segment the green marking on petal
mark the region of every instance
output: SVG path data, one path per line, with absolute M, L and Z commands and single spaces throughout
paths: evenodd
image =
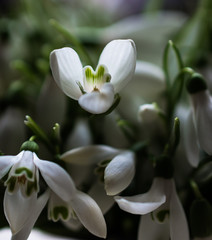
M 53 218 L 54 220 L 58 220 L 59 218 L 59 216 L 61 216 L 63 220 L 67 220 L 69 216 L 69 213 L 68 208 L 67 208 L 64 206 L 56 206 L 58 207 L 54 207 L 53 212 Z
M 105 73 L 105 68 L 101 65 L 100 65 L 97 70 L 96 75 L 95 73 L 95 78 L 96 80 L 101 79 L 102 79 Z
M 107 82 L 110 82 L 111 78 L 111 76 L 108 72 L 107 68 L 105 66 L 101 65 L 99 65 L 95 72 L 90 66 L 85 67 L 84 73 L 85 79 L 85 86 L 84 86 L 86 90 L 87 91 L 89 92 L 94 90 L 95 91 L 100 90 L 103 84 Z M 82 87 L 78 84 L 82 93 L 83 93 L 82 88 Z
M 94 83 L 97 87 L 99 85 L 97 84 L 102 84 L 108 82 L 110 82 L 111 77 L 110 74 L 109 74 L 104 66 L 100 65 L 100 67 L 99 65 L 95 75 L 94 76 Z
M 38 190 L 37 181 L 32 181 L 34 182 L 30 181 L 27 181 L 26 194 L 28 196 L 29 196 L 33 193 L 33 189 L 36 193 Z
M 11 177 L 7 180 L 6 184 L 8 188 L 9 193 L 10 192 L 13 192 L 15 188 L 16 182 L 16 177 Z
M 21 175 L 22 174 L 25 172 L 27 176 L 27 177 L 31 179 L 33 176 L 33 175 L 32 171 L 27 168 L 23 167 L 19 168 L 18 167 L 15 171 L 15 174 Z
M 94 84 L 94 75 L 93 70 L 89 67 L 88 66 L 85 70 L 85 74 L 86 80 L 88 83 Z
M 164 221 L 167 215 L 168 217 L 169 215 L 169 210 L 163 210 L 159 212 L 158 212 L 156 216 L 159 222 L 162 222 L 160 223 L 164 222 Z

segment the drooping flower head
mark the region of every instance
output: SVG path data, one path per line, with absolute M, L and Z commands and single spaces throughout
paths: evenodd
M 10 226 L 14 240 L 27 239 L 34 224 L 49 199 L 49 219 L 56 221 L 60 219 L 64 221 L 68 221 L 73 213 L 92 234 L 105 238 L 106 234 L 106 224 L 102 212 L 94 200 L 88 195 L 77 190 L 72 179 L 66 171 L 57 164 L 46 160 L 42 160 L 38 158 L 36 152 L 37 148 L 37 144 L 28 140 L 25 144 L 22 145 L 22 150 L 17 156 L 0 156 L 0 179 L 4 177 L 7 178 L 5 184 L 7 187 L 4 198 L 4 212 Z M 40 183 L 39 180 L 39 173 L 41 174 L 47 185 L 47 189 L 42 195 L 38 197 Z
M 79 101 L 80 106 L 87 111 L 97 115 L 106 112 L 113 105 L 115 94 L 117 93 L 127 84 L 134 74 L 136 62 L 136 51 L 134 42 L 131 40 L 114 40 L 106 45 L 100 57 L 95 72 L 91 66 L 87 66 L 83 67 L 78 54 L 71 48 L 66 47 L 52 51 L 50 55 L 50 64 L 54 79 L 65 94 L 71 98 Z
M 141 219 L 138 231 L 138 240 L 154 239 L 175 240 L 182 239 L 189 240 L 189 236 L 188 227 L 184 211 L 181 204 L 176 191 L 175 184 L 173 179 L 167 179 L 159 177 L 155 177 L 152 185 L 149 191 L 146 193 L 128 197 L 124 197 L 116 196 L 115 199 L 121 209 L 127 212 L 134 214 L 143 215 Z
M 208 89 L 205 81 L 201 75 L 196 73 L 193 73 L 190 79 L 188 80 L 187 85 L 187 91 L 189 92 L 192 103 L 193 109 L 193 115 L 194 125 L 197 137 L 197 140 L 200 146 L 200 148 L 210 155 L 212 154 L 212 139 L 211 135 L 212 131 L 211 125 L 212 119 L 212 98 Z

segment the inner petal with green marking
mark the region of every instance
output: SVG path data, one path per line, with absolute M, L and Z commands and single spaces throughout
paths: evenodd
M 108 72 L 107 68 L 105 66 L 101 65 L 99 65 L 96 70 L 95 72 L 92 68 L 93 67 L 87 66 L 84 69 L 84 77 L 83 81 L 84 85 L 84 91 L 88 93 L 89 92 L 95 91 L 99 91 L 104 83 L 109 82 L 110 82 L 111 78 L 111 76 Z

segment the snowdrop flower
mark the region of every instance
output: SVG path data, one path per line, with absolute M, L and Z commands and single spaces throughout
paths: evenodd
M 207 154 L 212 155 L 212 134 L 211 136 L 212 130 L 211 126 L 212 118 L 212 98 L 207 88 L 206 84 L 201 75 L 194 73 L 191 78 L 188 82 L 187 87 L 188 92 L 190 93 L 190 97 L 192 102 L 193 110 L 193 116 L 196 133 L 199 144 L 201 149 L 203 149 Z
M 0 178 L 2 178 L 9 172 L 7 179 L 4 183 L 7 187 L 4 198 L 4 211 L 7 219 L 10 225 L 14 240 L 17 239 L 27 239 L 34 224 L 49 198 L 50 203 L 49 206 L 49 217 L 55 221 L 59 219 L 66 220 L 70 217 L 70 212 L 74 213 L 88 230 L 97 236 L 105 238 L 106 236 L 106 226 L 104 218 L 96 202 L 87 195 L 77 190 L 73 181 L 65 170 L 55 163 L 48 161 L 39 159 L 35 152 L 37 149 L 37 144 L 30 141 L 22 145 L 22 150 L 17 156 L 0 156 Z M 40 172 L 47 185 L 51 189 L 37 199 L 37 194 L 39 191 L 39 172 Z M 31 150 L 26 150 L 31 144 Z
M 167 240 L 165 239 L 177 240 L 182 239 L 189 240 L 189 236 L 188 227 L 185 215 L 183 209 L 176 192 L 174 180 L 172 179 L 167 179 L 159 177 L 155 177 L 152 185 L 150 189 L 147 193 L 129 197 L 124 197 L 116 196 L 115 199 L 121 209 L 127 212 L 134 214 L 143 215 L 140 222 L 138 234 L 138 240 L 151 240 L 160 239 Z
M 82 108 L 91 113 L 96 114 L 100 114 L 105 112 L 113 105 L 116 93 L 118 93 L 131 79 L 134 73 L 136 61 L 136 50 L 134 42 L 131 40 L 114 40 L 107 44 L 102 53 L 95 71 L 93 70 L 91 66 L 87 66 L 83 67 L 78 55 L 72 48 L 65 48 L 54 50 L 50 55 L 50 64 L 54 79 L 65 94 L 71 98 L 77 100 Z
M 117 149 L 104 145 L 88 145 L 90 146 L 81 147 L 68 151 L 61 155 L 61 159 L 66 162 L 78 165 L 83 165 L 81 166 L 95 164 L 99 163 L 99 167 L 104 169 L 103 176 L 104 181 L 104 185 L 107 195 L 112 196 L 117 194 L 124 190 L 130 183 L 134 176 L 135 170 L 135 162 L 134 157 L 135 159 L 134 153 L 130 151 Z
M 113 196 L 117 194 L 123 190 L 129 185 L 131 181 L 134 176 L 135 170 L 134 153 L 130 151 L 122 150 L 114 148 L 104 145 L 90 145 L 76 148 L 72 150 L 68 151 L 61 155 L 61 159 L 70 164 L 78 167 L 78 175 L 81 174 L 80 168 L 81 166 L 84 170 L 86 166 L 89 172 L 93 174 L 94 168 L 96 168 L 96 172 L 99 177 L 97 181 L 92 181 L 89 174 L 89 180 L 86 174 L 82 178 L 80 175 L 80 182 L 83 183 L 83 178 L 86 184 L 91 181 L 91 184 L 88 193 L 98 204 L 103 214 L 104 214 L 111 208 L 114 203 Z M 64 222 L 67 227 L 73 230 L 78 230 L 81 226 L 80 222 L 76 219 L 73 218 L 68 221 Z
M 190 108 L 185 114 L 185 118 L 183 123 L 183 121 L 181 121 L 182 125 L 182 130 L 183 128 L 182 135 L 182 139 L 185 151 L 188 161 L 192 167 L 197 167 L 200 161 L 200 148 L 198 140 L 194 123 L 193 114 L 193 113 Z
M 81 147 L 65 152 L 62 156 L 61 154 L 61 159 L 68 163 L 74 165 L 83 167 L 87 166 L 90 172 L 90 166 L 93 173 L 95 168 L 98 179 L 91 182 L 91 186 L 88 194 L 93 197 L 100 207 L 103 213 L 105 213 L 111 208 L 114 203 L 113 196 L 119 193 L 125 189 L 131 182 L 134 176 L 135 172 L 135 157 L 133 152 L 125 150 L 118 149 L 104 145 L 91 145 L 87 146 Z M 88 181 L 87 177 L 84 181 Z

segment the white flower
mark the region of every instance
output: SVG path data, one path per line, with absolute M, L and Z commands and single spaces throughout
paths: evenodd
M 104 113 L 113 105 L 115 94 L 119 92 L 129 81 L 132 77 L 135 69 L 136 59 L 136 51 L 134 42 L 131 40 L 114 40 L 107 44 L 102 53 L 95 71 L 93 70 L 91 66 L 87 66 L 83 67 L 78 55 L 72 48 L 65 48 L 54 50 L 50 55 L 50 64 L 54 79 L 65 94 L 73 99 L 78 100 L 81 107 L 87 111 L 96 114 Z
M 0 156 L 0 178 L 4 177 L 9 172 L 8 177 L 5 183 L 7 187 L 4 199 L 4 211 L 11 228 L 14 240 L 23 240 L 27 238 L 35 222 L 46 203 L 50 197 L 50 204 L 49 204 L 52 214 L 50 218 L 57 221 L 60 217 L 63 220 L 67 220 L 71 217 L 70 212 L 74 213 L 88 230 L 97 236 L 105 238 L 106 236 L 106 226 L 105 221 L 100 209 L 95 202 L 95 201 L 85 194 L 78 191 L 77 190 L 72 179 L 65 170 L 55 163 L 48 161 L 39 159 L 35 152 L 24 150 L 15 156 Z M 39 191 L 39 171 L 51 190 L 37 198 L 37 194 Z M 66 204 L 61 204 L 58 210 L 58 202 Z M 54 215 L 56 210 L 58 216 Z M 56 204 L 54 199 L 57 199 Z M 54 198 L 51 196 L 58 196 Z
M 127 212 L 134 214 L 143 215 L 140 222 L 139 228 L 138 239 L 141 240 L 153 240 L 158 239 L 169 240 L 167 239 L 176 240 L 182 239 L 185 240 L 189 240 L 189 235 L 187 223 L 185 215 L 183 209 L 176 192 L 175 185 L 173 179 L 166 179 L 157 177 L 154 180 L 149 192 L 142 194 L 134 196 L 128 197 L 124 197 L 116 196 L 115 199 L 121 209 Z
M 185 118 L 183 123 L 183 121 L 181 121 L 182 125 L 182 130 L 183 128 L 182 135 L 182 140 L 185 147 L 185 151 L 188 161 L 192 167 L 197 167 L 200 162 L 200 158 L 199 154 L 200 152 L 200 148 L 197 136 L 196 131 L 194 124 L 193 114 L 191 110 L 187 111 L 187 113 L 183 114 L 186 116 L 186 120 Z
M 198 140 L 200 146 L 204 151 L 210 155 L 212 155 L 212 124 L 211 126 L 212 118 L 212 98 L 208 90 L 204 90 L 190 95 L 191 99 L 192 99 L 194 123 Z
M 91 146 L 80 147 L 69 151 L 61 155 L 61 159 L 66 162 L 78 165 L 83 165 L 81 166 L 95 164 L 99 163 L 104 169 L 104 184 L 107 195 L 115 195 L 119 193 L 125 189 L 130 183 L 134 176 L 135 170 L 135 162 L 134 157 L 135 159 L 134 153 L 130 151 L 117 149 L 104 145 L 89 145 Z
M 104 215 L 111 207 L 114 203 L 113 196 L 119 193 L 125 189 L 131 182 L 134 176 L 135 172 L 135 157 L 133 152 L 114 148 L 104 145 L 88 145 L 90 146 L 79 147 L 72 150 L 68 151 L 61 155 L 61 159 L 68 163 L 72 166 L 76 166 L 79 168 L 77 170 L 78 176 L 82 174 L 84 176 L 80 176 L 80 184 L 86 183 L 86 184 L 90 183 L 90 174 L 93 174 L 94 169 L 96 169 L 97 176 L 98 178 L 91 182 L 90 187 L 88 193 L 98 204 Z M 71 219 L 64 224 L 72 229 L 77 229 L 81 227 L 78 221 L 74 221 Z M 85 166 L 89 174 L 84 174 Z M 82 166 L 82 171 L 80 170 Z

